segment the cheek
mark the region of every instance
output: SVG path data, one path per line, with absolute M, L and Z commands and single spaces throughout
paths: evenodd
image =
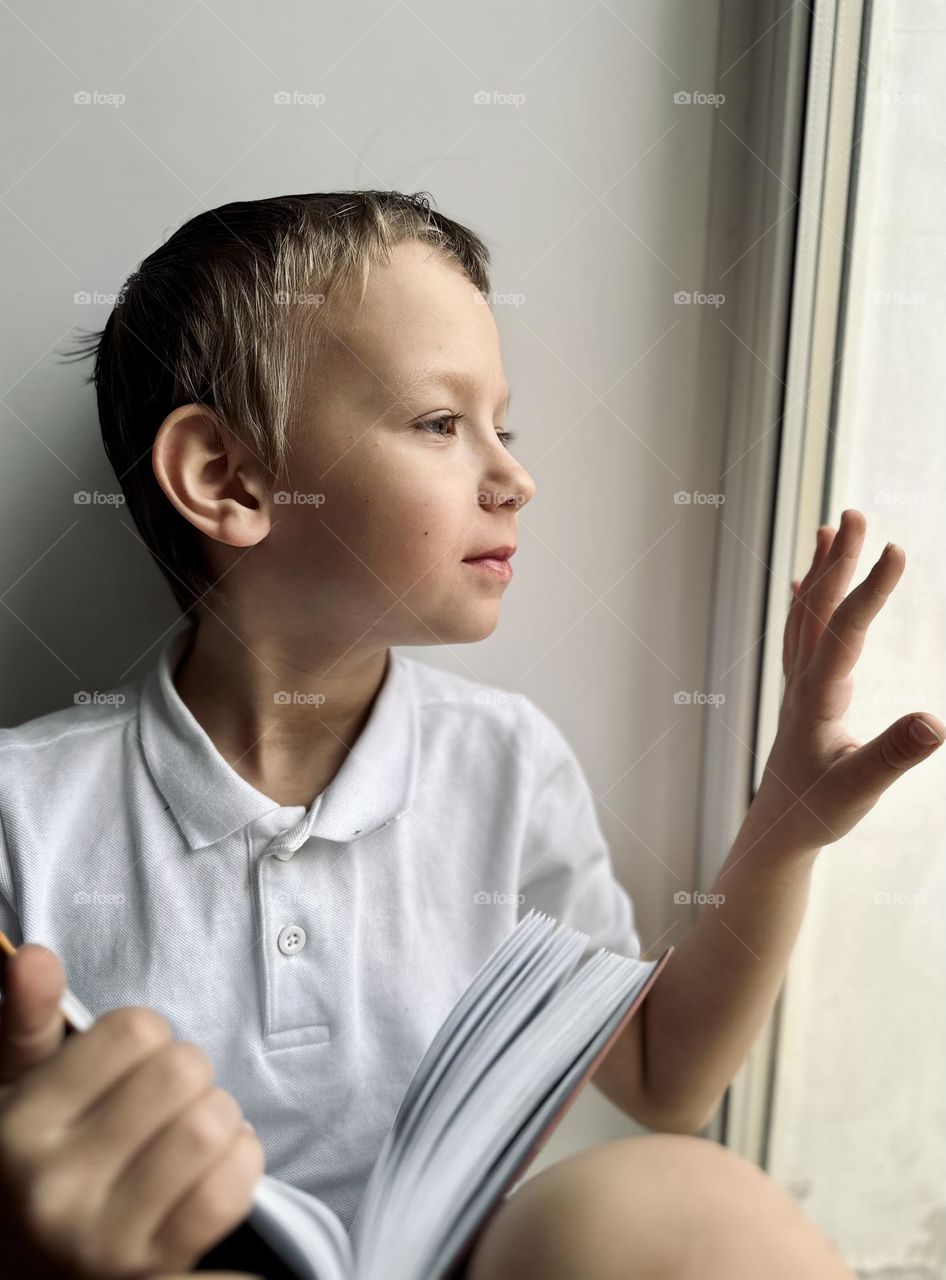
M 482 519 L 473 494 L 457 492 L 456 479 L 445 466 L 425 466 L 425 455 L 392 449 L 386 451 L 363 442 L 346 451 L 310 486 L 319 491 L 320 505 L 292 510 L 296 538 L 304 546 L 306 557 L 337 565 L 338 575 L 349 580 L 375 572 L 387 585 L 403 590 L 434 565 L 458 562 L 477 539 L 476 530 Z
M 374 470 L 363 468 L 355 473 L 328 498 L 326 506 L 333 502 L 339 519 L 349 529 L 358 528 L 360 537 L 369 540 L 382 558 L 389 552 L 435 558 L 464 537 L 464 495 L 457 492 L 453 479 L 445 468 L 423 467 L 424 459 L 406 458 L 394 454 L 381 462 Z M 475 508 L 467 514 L 467 525 L 480 514 Z

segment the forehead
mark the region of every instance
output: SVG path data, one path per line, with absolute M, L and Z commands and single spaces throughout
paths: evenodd
M 389 263 L 373 263 L 363 299 L 356 305 L 342 305 L 333 318 L 331 349 L 320 362 L 323 373 L 345 389 L 345 396 L 364 404 L 399 403 L 438 388 L 487 397 L 497 405 L 508 405 L 509 395 L 503 373 L 498 330 L 488 303 L 462 271 L 428 246 L 412 242 L 395 246 Z

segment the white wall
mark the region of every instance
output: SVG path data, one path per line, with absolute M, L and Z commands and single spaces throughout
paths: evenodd
M 91 390 L 53 355 L 75 326 L 100 327 L 109 307 L 73 303 L 78 291 L 114 293 L 141 258 L 191 214 L 231 199 L 356 186 L 431 190 L 440 209 L 479 230 L 494 248 L 494 290 L 525 297 L 523 306 L 497 306 L 522 458 L 539 487 L 524 516 L 515 576 L 499 631 L 481 646 L 420 652 L 424 658 L 531 695 L 562 725 L 586 766 L 619 872 L 635 896 L 645 946 L 686 921 L 671 899 L 676 888 L 692 888 L 702 710 L 673 707 L 672 692 L 703 688 L 717 523 L 714 507 L 673 505 L 678 489 L 718 492 L 727 373 L 697 360 L 713 317 L 705 306 L 674 306 L 675 291 L 709 289 L 703 270 L 714 157 L 714 107 L 674 104 L 674 92 L 715 90 L 720 1 L 625 3 L 414 4 L 198 3 L 27 6 L 15 0 L 0 10 L 6 55 L 4 85 L 18 122 L 8 141 L 3 219 L 8 304 L 1 355 L 4 388 L 0 517 L 0 641 L 3 647 L 2 723 L 14 724 L 143 669 L 177 611 L 121 511 L 73 505 L 75 490 L 115 490 L 99 440 Z M 610 1105 L 590 1092 L 553 1142 L 552 1151 L 630 1128 Z M 716 209 L 729 228 L 737 258 L 740 190 Z M 325 94 L 324 105 L 275 106 L 279 91 Z M 473 103 L 480 90 L 526 95 L 522 106 Z M 74 103 L 82 91 L 126 95 L 121 106 Z

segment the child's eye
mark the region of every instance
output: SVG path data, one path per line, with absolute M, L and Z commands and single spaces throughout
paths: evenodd
M 435 418 L 422 421 L 416 425 L 420 428 L 431 432 L 435 434 L 452 434 L 442 430 L 450 424 L 454 424 L 463 418 L 464 415 L 451 415 L 447 414 Z
M 462 414 L 445 414 L 432 419 L 425 420 L 416 424 L 417 428 L 428 431 L 443 438 L 447 438 L 452 432 L 446 429 L 454 425 L 466 416 Z M 499 431 L 495 433 L 505 446 L 511 441 L 516 438 L 515 433 L 507 431 Z

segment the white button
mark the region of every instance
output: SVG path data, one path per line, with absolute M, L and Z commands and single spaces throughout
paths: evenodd
M 287 925 L 280 932 L 277 939 L 277 944 L 281 952 L 286 955 L 291 955 L 297 952 L 304 946 L 306 939 L 306 932 L 301 926 L 293 925 Z
M 293 850 L 286 848 L 279 848 L 274 851 L 274 856 L 278 859 L 284 861 L 290 859 L 293 855 Z

